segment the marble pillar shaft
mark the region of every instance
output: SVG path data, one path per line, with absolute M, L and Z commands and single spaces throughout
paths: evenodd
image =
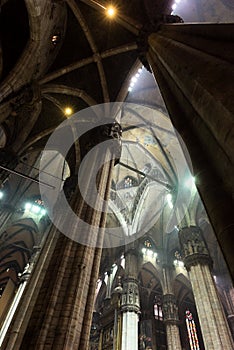
M 179 328 L 177 324 L 174 324 L 166 323 L 167 344 L 167 349 L 170 350 L 180 350 L 182 349 L 181 344 L 179 332 Z
M 232 163 L 233 155 L 233 122 L 234 104 L 232 96 L 234 95 L 234 24 L 176 24 L 168 25 L 160 25 L 158 31 L 149 35 L 148 40 L 148 50 L 146 56 L 155 77 L 158 83 L 174 126 L 183 138 L 192 160 L 194 173 L 197 178 L 197 186 L 207 210 L 218 240 L 223 251 L 233 278 L 234 275 L 234 257 L 232 247 L 232 235 L 234 224 L 234 218 L 232 213 L 233 201 L 231 194 L 234 188 Z
M 189 277 L 191 282 L 199 319 L 205 347 L 210 350 L 225 349 L 229 350 L 233 349 L 233 343 L 231 335 L 223 309 L 211 272 L 212 262 L 204 237 L 202 230 L 198 226 L 183 227 L 179 232 L 179 237 L 181 246 L 183 253 L 185 266 L 189 273 Z
M 174 295 L 172 294 L 164 294 L 163 299 L 163 317 L 165 325 L 166 325 L 167 343 L 168 350 L 181 350 L 182 348 L 180 339 L 179 326 L 178 308 L 176 303 L 176 299 Z
M 100 248 L 96 248 L 94 258 L 92 271 L 89 285 L 89 289 L 86 302 L 85 313 L 86 316 L 83 321 L 81 335 L 80 344 L 79 349 L 84 350 L 88 350 L 89 348 L 89 339 L 90 331 L 92 323 L 94 306 L 95 298 L 96 282 L 98 277 L 99 271 L 100 261 L 101 263 L 102 249 Z M 103 214 L 100 221 L 100 226 L 101 228 L 105 227 L 106 220 L 106 216 L 107 215 Z M 109 194 L 109 186 L 111 179 L 110 175 L 107 184 L 105 198 L 108 198 Z M 100 235 L 99 239 L 102 240 L 102 235 Z M 98 246 L 100 246 L 101 242 L 99 242 Z M 113 162 L 112 165 L 113 167 Z
M 122 316 L 122 335 L 121 350 L 130 350 L 128 349 L 134 350 L 138 350 L 138 315 L 134 312 L 124 312 Z
M 134 350 L 138 350 L 138 323 L 139 319 L 138 314 L 140 310 L 139 294 L 137 278 L 138 268 L 138 261 L 137 250 L 133 249 L 129 249 L 125 254 L 125 262 L 126 278 L 123 283 L 123 291 L 121 300 L 122 320 L 122 329 L 121 350 L 127 350 L 131 349 Z
M 35 294 L 31 296 L 30 302 L 27 306 L 27 310 L 18 309 L 18 313 L 9 333 L 9 337 L 5 343 L 4 349 L 12 350 L 25 349 L 49 349 L 53 350 L 70 349 L 84 349 L 87 345 L 85 339 L 89 339 L 89 330 L 91 323 L 95 284 L 97 279 L 101 253 L 101 249 L 94 246 L 96 245 L 101 246 L 104 234 L 103 226 L 105 213 L 96 210 L 87 205 L 77 188 L 73 196 L 71 204 L 73 210 L 79 217 L 84 218 L 89 225 L 89 242 L 93 246 L 84 246 L 59 233 L 56 229 L 52 228 L 53 238 L 49 237 L 44 250 L 47 251 L 46 245 L 50 245 L 48 255 L 49 261 L 39 261 L 44 265 L 40 271 L 42 274 L 33 286 Z M 110 184 L 110 174 L 114 161 L 109 161 L 110 157 L 111 149 L 107 149 L 105 155 L 102 155 L 102 160 L 98 155 L 96 159 L 100 165 L 101 160 L 103 165 L 97 177 L 97 187 L 99 194 L 105 198 L 108 192 L 107 188 Z M 89 187 L 89 177 L 96 162 L 93 162 L 87 172 L 87 187 Z M 71 237 L 76 238 L 76 233 L 79 228 L 74 225 L 72 227 Z M 26 304 L 27 292 L 22 301 L 22 305 Z M 20 319 L 24 313 L 24 324 L 20 324 Z M 31 286 L 29 280 L 28 287 L 28 293 Z
M 206 348 L 210 350 L 218 350 L 225 349 L 229 350 L 233 349 L 233 343 L 231 335 L 223 309 L 219 298 L 217 292 L 213 279 L 211 275 L 210 269 L 208 265 L 198 264 L 194 266 L 190 266 L 189 275 L 193 290 L 200 323 L 203 336 L 203 340 Z

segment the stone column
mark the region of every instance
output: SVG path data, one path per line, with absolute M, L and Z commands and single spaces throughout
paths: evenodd
M 222 291 L 225 299 L 226 310 L 228 315 L 227 316 L 228 320 L 231 330 L 233 336 L 234 338 L 234 290 L 233 286 L 229 286 L 225 291 L 224 287 Z
M 28 283 L 25 293 L 3 348 L 8 350 L 39 349 L 54 350 L 77 349 L 84 350 L 87 346 L 86 342 L 89 337 L 89 328 L 91 323 L 94 299 L 95 286 L 98 274 L 101 252 L 101 248 L 95 248 L 95 244 L 100 247 L 103 240 L 105 217 L 105 212 L 96 210 L 88 205 L 82 197 L 77 187 L 72 196 L 71 203 L 72 209 L 81 218 L 87 222 L 90 231 L 84 232 L 89 238 L 86 243 L 92 243 L 92 246 L 85 246 L 70 239 L 61 234 L 53 226 L 44 247 L 32 279 Z M 95 167 L 95 163 L 104 164 L 99 171 L 96 182 L 98 193 L 102 198 L 107 199 L 110 183 L 110 173 L 115 159 L 109 160 L 111 155 L 115 154 L 116 159 L 115 147 L 119 144 L 118 140 L 113 140 L 113 147 L 106 148 L 105 154 L 99 154 L 95 147 L 93 161 L 88 164 L 90 168 L 85 172 L 87 190 L 92 195 L 89 184 L 90 175 Z M 107 140 L 106 128 L 98 127 L 99 139 L 88 139 L 99 143 L 101 134 Z M 76 237 L 76 232 L 80 228 L 71 223 L 71 237 Z M 118 137 L 110 132 L 107 136 L 112 139 Z M 62 219 L 66 213 L 58 212 Z M 112 130 L 113 124 L 108 127 Z
M 193 291 L 202 332 L 204 342 L 206 349 L 213 350 L 230 350 L 234 348 L 234 346 L 231 335 L 223 309 L 217 291 L 212 275 L 210 270 L 212 263 L 208 250 L 205 243 L 201 229 L 199 227 L 192 226 L 183 228 L 179 232 L 179 237 L 183 253 L 185 266 L 188 271 Z
M 122 318 L 122 331 L 121 350 L 138 350 L 138 323 L 139 319 L 138 315 L 140 311 L 139 294 L 138 284 L 137 277 L 137 269 L 138 265 L 137 254 L 138 252 L 132 249 L 130 249 L 125 255 L 126 277 L 123 283 L 123 289 L 121 302 Z
M 173 292 L 172 284 L 171 267 L 166 264 L 163 267 L 163 294 L 164 292 L 163 299 L 163 303 L 162 307 L 163 315 L 164 322 L 166 326 L 167 344 L 168 350 L 181 350 L 182 348 L 180 338 L 179 328 L 179 324 L 178 309 L 175 296 Z
M 150 67 L 158 83 L 173 124 L 183 139 L 191 157 L 196 184 L 203 200 L 210 219 L 232 275 L 234 278 L 234 259 L 232 237 L 234 223 L 232 194 L 234 189 L 233 174 L 233 152 L 234 146 L 233 142 L 234 84 L 234 24 L 161 24 L 167 22 L 179 21 L 178 16 L 162 16 L 151 28 L 147 27 L 143 28 L 139 41 L 139 48 L 141 52 L 141 56 Z
M 176 304 L 176 299 L 174 295 L 172 294 L 165 294 L 163 297 L 163 313 L 164 321 L 166 326 L 167 340 L 167 349 L 170 350 L 180 350 L 182 349 L 181 344 L 179 330 L 178 324 L 179 324 L 178 312 L 178 308 Z
M 103 328 L 100 333 L 99 343 L 98 348 L 98 350 L 102 350 L 102 346 L 103 332 Z
M 108 276 L 106 290 L 106 294 L 105 299 L 110 299 L 111 295 L 111 279 L 112 271 L 109 271 L 107 272 Z
M 7 332 L 14 315 L 27 284 L 31 273 L 32 273 L 33 268 L 38 257 L 40 249 L 40 247 L 34 247 L 34 252 L 28 264 L 26 265 L 24 270 L 20 277 L 18 287 L 13 300 L 3 323 L 0 330 L 0 349 L 3 342 L 5 336 Z
M 123 290 L 120 280 L 120 275 L 119 277 L 119 281 L 117 287 L 113 290 L 111 298 L 112 298 L 111 303 L 114 308 L 115 315 L 114 318 L 114 327 L 113 346 L 113 350 L 121 350 L 122 331 L 122 323 L 121 304 L 121 297 Z

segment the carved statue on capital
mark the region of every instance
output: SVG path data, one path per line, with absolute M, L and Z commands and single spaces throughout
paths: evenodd
M 127 311 L 139 313 L 140 309 L 139 294 L 138 284 L 136 280 L 131 279 L 127 279 L 129 280 L 124 281 L 123 286 L 123 290 L 121 302 L 121 307 L 122 311 Z
M 204 239 L 202 231 L 199 227 L 195 226 L 191 226 L 183 228 L 179 231 L 179 238 L 181 246 L 185 266 L 188 270 L 192 266 L 197 265 L 198 263 L 202 264 L 206 264 L 212 267 L 212 260 L 209 253 L 207 246 Z
M 176 299 L 174 295 L 172 294 L 165 294 L 163 297 L 163 304 L 162 308 L 164 320 L 164 322 L 169 323 L 177 324 L 179 322 L 178 313 L 178 307 L 176 303 Z

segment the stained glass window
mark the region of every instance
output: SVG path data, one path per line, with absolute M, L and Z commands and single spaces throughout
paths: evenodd
M 196 326 L 191 312 L 188 310 L 187 309 L 185 313 L 186 315 L 186 323 L 188 334 L 190 346 L 191 350 L 200 350 L 197 334 Z
M 150 239 L 146 239 L 143 244 L 143 246 L 142 251 L 144 260 L 151 261 L 153 263 L 155 263 L 157 255 L 156 251 L 155 253 L 155 248 L 151 242 Z

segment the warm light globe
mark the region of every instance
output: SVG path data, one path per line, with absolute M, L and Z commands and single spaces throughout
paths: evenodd
M 114 9 L 111 5 L 110 7 L 107 8 L 106 11 L 108 17 L 114 17 L 116 13 L 115 7 Z
M 67 106 L 64 110 L 64 112 L 66 116 L 70 116 L 73 112 L 72 108 L 68 107 Z

